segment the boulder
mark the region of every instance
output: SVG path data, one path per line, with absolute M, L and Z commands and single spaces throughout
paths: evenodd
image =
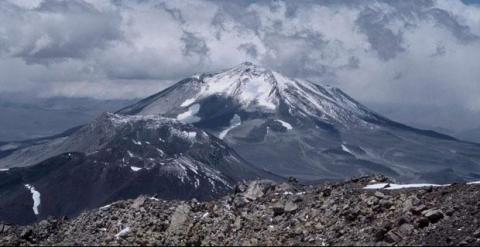
M 387 196 L 383 193 L 379 191 L 376 191 L 374 194 L 374 196 L 380 199 L 386 198 Z
M 271 206 L 272 211 L 273 209 L 274 215 L 275 216 L 280 215 L 284 213 L 285 212 L 283 203 L 279 202 L 276 203 Z
M 478 238 L 480 238 L 480 228 L 478 229 L 473 233 L 473 237 Z
M 131 206 L 131 207 L 135 209 L 139 209 L 145 202 L 146 198 L 145 196 L 141 196 L 134 200 L 134 201 Z
M 188 215 L 191 209 L 187 204 L 182 204 L 178 206 L 177 207 L 171 218 L 170 222 L 170 226 L 168 227 L 168 231 L 171 232 L 180 231 L 184 229 L 188 218 Z
M 384 240 L 389 243 L 395 243 L 401 241 L 402 237 L 397 233 L 393 231 L 390 231 L 386 233 L 384 237 Z
M 284 211 L 287 212 L 293 212 L 297 210 L 298 209 L 298 205 L 293 202 L 289 201 L 285 204 L 284 209 Z
M 432 209 L 428 209 L 430 210 L 423 211 L 422 214 L 424 217 L 428 218 L 431 223 L 435 223 L 442 219 L 444 216 L 443 212 L 440 210 Z
M 245 193 L 244 192 L 244 197 L 252 201 L 253 201 L 264 196 L 264 195 L 268 190 L 272 188 L 272 187 L 275 183 L 273 181 L 269 180 L 258 180 L 249 183 Z
M 412 210 L 411 208 L 412 213 L 416 214 L 420 214 L 428 208 L 423 204 L 421 204 L 417 206 L 412 208 Z

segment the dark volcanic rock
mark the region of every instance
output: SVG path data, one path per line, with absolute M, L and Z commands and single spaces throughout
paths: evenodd
M 105 113 L 90 124 L 81 128 L 73 135 L 63 139 L 57 148 L 43 146 L 44 153 L 61 148 L 76 147 L 79 152 L 68 152 L 58 155 L 32 166 L 12 169 L 5 172 L 0 172 L 0 221 L 21 224 L 27 224 L 53 216 L 76 216 L 83 211 L 100 207 L 115 201 L 135 198 L 141 195 L 155 195 L 164 199 L 188 200 L 195 198 L 199 200 L 208 200 L 222 196 L 227 193 L 239 182 L 245 179 L 268 178 L 277 178 L 271 174 L 257 169 L 246 162 L 222 141 L 202 130 L 175 120 L 156 116 L 123 116 L 109 113 Z M 263 195 L 270 186 L 271 181 L 257 181 L 256 186 L 248 187 L 248 198 L 253 200 Z M 30 185 L 39 193 L 40 203 L 36 213 L 32 208 L 33 203 Z M 135 209 L 141 208 L 143 202 L 137 201 Z
M 427 210 L 422 213 L 425 217 L 429 219 L 432 223 L 434 223 L 440 220 L 444 217 L 443 212 L 441 210 L 429 209 L 431 210 Z
M 257 181 L 247 184 L 239 184 L 233 194 L 209 202 L 187 201 L 167 201 L 146 197 L 117 202 L 108 207 L 86 212 L 71 220 L 51 218 L 29 226 L 17 226 L 0 224 L 0 245 L 480 245 L 480 221 L 477 216 L 480 197 L 480 185 L 460 185 L 434 188 L 429 192 L 413 189 L 373 191 L 362 189 L 372 178 L 364 178 L 344 183 L 311 186 L 293 185 L 288 183 L 278 184 L 262 181 Z M 454 209 L 455 213 L 450 216 L 443 215 L 449 209 Z M 380 200 L 390 201 L 389 207 L 382 206 Z M 377 199 L 377 203 L 371 204 L 372 197 Z M 237 202 L 242 202 L 242 207 L 235 207 Z M 329 191 L 328 196 L 324 196 L 324 191 Z

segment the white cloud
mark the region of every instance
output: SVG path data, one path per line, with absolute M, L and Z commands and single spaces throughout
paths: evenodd
M 371 2 L 349 1 L 342 2 L 336 1 L 315 2 L 309 1 L 260 1 L 256 3 L 221 1 L 130 1 L 88 0 L 16 1 L 0 2 L 0 74 L 0 92 L 21 91 L 43 96 L 55 95 L 118 98 L 147 96 L 179 79 L 200 71 L 215 71 L 249 60 L 275 69 L 292 76 L 313 79 L 337 85 L 362 102 L 392 105 L 411 105 L 452 112 L 480 113 L 479 91 L 480 65 L 477 61 L 480 56 L 480 8 L 465 5 L 458 1 L 379 1 Z
M 22 8 L 29 9 L 33 9 L 39 6 L 43 1 L 44 0 L 7 0 L 8 2 Z

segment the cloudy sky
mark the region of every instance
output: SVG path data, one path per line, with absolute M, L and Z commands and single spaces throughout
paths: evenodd
M 9 94 L 15 93 L 40 97 L 64 96 L 71 97 L 90 97 L 98 99 L 126 99 L 146 96 L 164 88 L 177 80 L 197 72 L 221 70 L 248 60 L 272 68 L 293 77 L 304 78 L 339 87 L 363 103 L 397 120 L 411 123 L 457 129 L 480 127 L 480 5 L 476 1 L 434 0 L 368 1 L 349 0 L 301 1 L 239 1 L 67 0 L 2 0 L 0 7 L 0 93 Z

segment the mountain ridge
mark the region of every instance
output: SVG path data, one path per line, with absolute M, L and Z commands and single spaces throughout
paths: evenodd
M 164 199 L 193 199 L 204 200 L 211 199 L 231 191 L 235 184 L 245 179 L 266 178 L 282 180 L 279 176 L 263 171 L 252 166 L 220 140 L 204 131 L 176 120 L 159 116 L 125 116 L 109 113 L 105 113 L 89 124 L 74 131 L 70 134 L 30 148 L 13 157 L 13 161 L 21 161 L 24 156 L 29 156 L 20 167 L 8 167 L 0 170 L 0 220 L 22 224 L 29 223 L 52 216 L 75 216 L 86 209 L 96 208 L 112 201 L 133 198 L 141 194 L 156 195 Z M 30 190 L 26 189 L 27 185 L 38 193 L 38 199 L 33 199 L 38 205 L 32 211 Z

